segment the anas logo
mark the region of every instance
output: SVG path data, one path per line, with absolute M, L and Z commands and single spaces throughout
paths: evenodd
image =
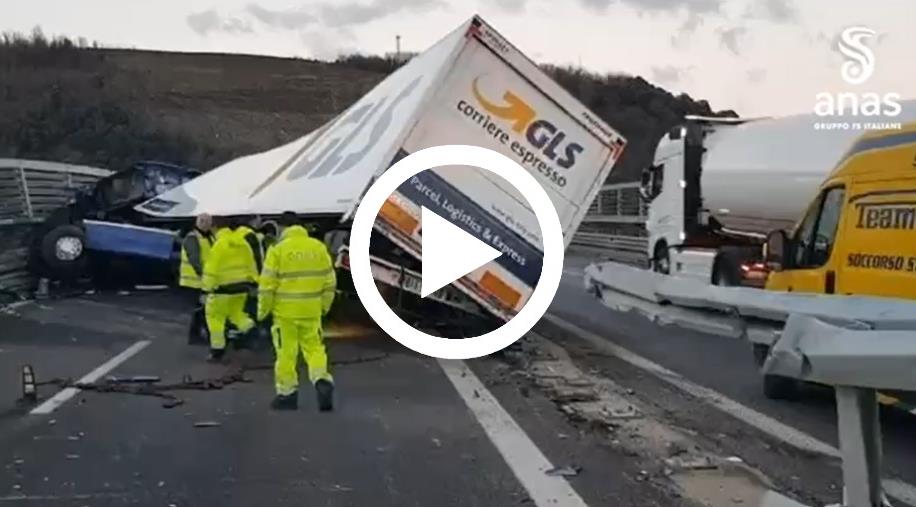
M 536 110 L 516 94 L 508 90 L 502 95 L 503 103 L 499 104 L 488 99 L 481 93 L 478 83 L 479 78 L 475 78 L 472 84 L 472 91 L 475 98 L 484 110 L 492 116 L 509 122 L 513 131 L 524 135 L 527 141 L 551 161 L 564 169 L 569 169 L 575 164 L 577 156 L 583 152 L 584 148 L 580 143 L 568 142 L 566 133 L 546 119 L 538 118 Z
M 852 85 L 859 85 L 868 80 L 874 72 L 875 64 L 874 54 L 870 48 L 865 45 L 865 41 L 875 36 L 876 32 L 868 27 L 854 26 L 843 31 L 838 44 L 838 49 L 848 60 L 841 66 L 841 73 L 843 80 Z
M 828 130 L 872 130 L 876 129 L 901 128 L 900 123 L 887 121 L 899 115 L 902 111 L 899 93 L 880 93 L 869 91 L 864 93 L 846 92 L 837 93 L 823 92 L 817 94 L 814 111 L 818 116 L 825 117 L 850 115 L 855 116 L 876 117 L 874 122 L 820 122 L 815 124 L 815 129 Z M 837 49 L 844 56 L 845 60 L 840 68 L 841 78 L 849 85 L 858 86 L 867 82 L 873 76 L 876 66 L 876 58 L 874 50 L 866 43 L 878 34 L 873 29 L 863 26 L 852 26 L 843 30 L 837 43 Z

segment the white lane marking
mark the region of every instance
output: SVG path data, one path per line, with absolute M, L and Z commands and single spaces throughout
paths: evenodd
M 694 383 L 680 375 L 574 324 L 552 314 L 546 314 L 544 318 L 579 338 L 587 341 L 626 362 L 649 373 L 690 395 L 704 401 L 737 419 L 777 439 L 801 449 L 816 452 L 832 457 L 840 457 L 840 451 L 835 447 L 741 404 L 713 390 Z M 882 485 L 887 494 L 911 505 L 916 505 L 916 486 L 896 479 L 882 479 Z
M 151 342 L 147 340 L 143 340 L 135 343 L 117 355 L 113 357 L 80 379 L 77 383 L 90 383 L 94 382 L 147 347 Z M 42 415 L 49 414 L 80 392 L 77 388 L 69 387 L 60 391 L 30 412 L 31 415 Z
M 693 396 L 709 403 L 738 419 L 770 435 L 801 449 L 818 453 L 833 457 L 839 457 L 839 451 L 834 447 L 739 403 L 713 390 L 694 383 L 678 374 L 574 324 L 554 315 L 549 314 L 544 317 L 552 323 L 577 336 L 607 351 L 630 364 L 651 373 L 660 379 Z
M 564 477 L 547 476 L 544 472 L 554 467 L 552 464 L 464 362 L 459 360 L 440 360 L 439 364 L 449 379 L 516 477 L 527 491 L 537 507 L 587 507 L 586 503 L 576 492 Z
M 120 498 L 127 498 L 128 494 L 116 493 L 97 493 L 93 494 L 80 494 L 67 496 L 49 495 L 18 495 L 4 496 L 0 497 L 0 502 L 28 502 L 30 503 L 38 501 L 63 501 L 86 500 L 91 500 L 107 498 L 113 499 Z

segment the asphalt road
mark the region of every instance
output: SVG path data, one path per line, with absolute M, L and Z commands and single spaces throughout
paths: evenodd
M 116 358 L 124 359 L 102 376 L 157 375 L 167 382 L 218 378 L 235 367 L 205 363 L 206 349 L 185 344 L 186 314 L 167 292 L 123 295 L 96 295 L 24 305 L 11 314 L 0 314 L 0 401 L 5 407 L 0 423 L 0 505 L 64 505 L 237 506 L 270 505 L 348 506 L 679 505 L 677 500 L 649 485 L 629 479 L 639 474 L 627 457 L 608 448 L 599 435 L 580 431 L 568 422 L 549 399 L 536 392 L 523 392 L 502 380 L 507 365 L 494 358 L 468 362 L 471 369 L 451 381 L 438 361 L 417 355 L 372 330 L 329 342 L 339 394 L 337 410 L 329 414 L 318 413 L 309 386 L 303 386 L 299 412 L 276 413 L 267 408 L 272 396 L 269 352 L 234 351 L 233 362 L 251 367 L 245 374 L 247 381 L 208 391 L 176 391 L 185 404 L 165 409 L 164 399 L 133 394 L 80 391 L 46 414 L 30 413 L 60 394 L 54 386 L 42 386 L 40 405 L 18 405 L 20 364 L 31 363 L 40 381 L 56 377 L 79 378 Z M 570 479 L 549 476 L 538 465 L 540 458 L 555 467 L 576 463 L 583 471 Z M 455 387 L 476 374 L 491 391 Z M 472 410 L 471 404 L 491 397 L 497 402 Z M 548 496 L 558 492 L 572 497 L 551 500 Z
M 711 389 L 743 405 L 797 429 L 822 441 L 837 446 L 836 412 L 831 390 L 820 387 L 807 387 L 803 397 L 795 402 L 770 400 L 763 396 L 759 377 L 753 363 L 750 345 L 739 340 L 710 335 L 675 327 L 660 326 L 635 313 L 617 312 L 603 305 L 583 288 L 582 269 L 594 259 L 575 254 L 567 256 L 563 281 L 551 308 L 550 313 L 679 374 L 692 382 Z M 910 484 L 916 484 L 916 442 L 913 431 L 916 416 L 894 409 L 883 409 L 882 416 L 886 472 Z M 773 464 L 774 468 L 789 466 L 784 462 Z M 702 432 L 704 423 L 700 422 L 697 430 Z
M 275 413 L 267 408 L 272 396 L 269 352 L 235 351 L 230 366 L 205 363 L 206 349 L 185 344 L 187 313 L 167 291 L 126 294 L 100 294 L 28 304 L 0 316 L 0 505 L 153 505 L 504 506 L 690 505 L 646 478 L 644 468 L 663 461 L 659 456 L 638 456 L 609 444 L 620 437 L 571 421 L 545 393 L 517 379 L 528 373 L 494 357 L 449 365 L 414 354 L 371 328 L 356 328 L 329 342 L 339 394 L 337 411 L 319 415 L 309 388 L 304 385 L 298 413 Z M 735 340 L 654 325 L 639 315 L 611 311 L 584 291 L 580 271 L 591 259 L 571 254 L 551 314 L 642 356 L 724 396 L 836 446 L 835 412 L 829 391 L 812 389 L 802 403 L 777 402 L 763 398 L 747 344 Z M 621 384 L 646 413 L 721 456 L 737 456 L 773 480 L 772 488 L 816 506 L 840 499 L 837 462 L 797 452 L 701 400 L 695 400 L 643 371 L 588 346 L 576 338 L 542 325 L 538 328 L 566 349 L 583 370 Z M 52 385 L 42 386 L 39 403 L 20 404 L 20 366 L 32 364 L 40 382 L 55 378 L 78 379 L 94 371 L 100 376 L 157 375 L 165 381 L 216 379 L 246 364 L 245 381 L 206 391 L 174 391 L 185 403 L 165 409 L 166 399 L 133 394 L 81 391 L 69 398 Z M 885 448 L 889 472 L 910 483 L 916 482 L 910 417 L 884 414 Z M 574 478 L 548 477 L 544 466 L 576 465 L 582 469 Z M 60 401 L 44 414 L 31 413 L 52 399 Z M 456 375 L 457 364 L 470 368 Z

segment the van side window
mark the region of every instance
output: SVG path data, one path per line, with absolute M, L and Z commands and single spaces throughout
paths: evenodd
M 820 197 L 818 205 L 812 209 L 799 229 L 794 242 L 794 268 L 816 268 L 825 265 L 830 257 L 834 243 L 839 222 L 845 201 L 845 191 L 843 187 L 835 187 L 825 191 Z

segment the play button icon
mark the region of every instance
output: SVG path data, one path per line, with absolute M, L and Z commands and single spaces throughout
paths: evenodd
M 431 294 L 502 255 L 499 251 L 484 243 L 423 206 L 421 211 L 422 237 L 421 242 L 422 248 L 421 297 L 425 298 Z
M 533 174 L 506 155 L 479 146 L 463 145 L 445 145 L 420 149 L 400 159 L 387 169 L 368 187 L 353 215 L 349 246 L 349 264 L 353 285 L 367 313 L 393 339 L 416 352 L 441 359 L 466 359 L 486 356 L 509 346 L 531 330 L 548 309 L 559 286 L 563 268 L 564 239 L 562 226 L 551 198 Z M 377 226 L 379 231 L 386 229 L 392 241 L 421 261 L 420 292 L 423 299 L 461 278 L 457 289 L 479 304 L 481 313 L 489 309 L 491 318 L 503 316 L 504 324 L 479 336 L 438 336 L 427 333 L 404 320 L 388 305 L 378 287 L 369 250 Z M 419 202 L 398 193 L 403 184 L 424 171 L 461 166 L 474 167 L 493 174 L 515 188 L 528 203 L 540 229 L 543 253 L 527 248 L 523 254 L 509 244 L 495 248 L 488 238 L 505 243 L 510 233 L 501 226 L 503 219 L 494 214 L 507 213 L 495 201 L 483 193 L 468 195 L 474 203 L 486 205 L 473 210 L 481 220 L 476 222 L 483 228 L 477 235 L 446 219 L 461 199 L 457 194 L 446 196 L 428 187 L 427 200 Z M 505 318 L 489 301 L 520 294 L 524 281 L 518 281 L 505 265 L 526 263 L 539 265 L 540 274 L 532 291 L 515 314 Z M 381 217 L 385 206 L 393 221 L 386 223 Z

